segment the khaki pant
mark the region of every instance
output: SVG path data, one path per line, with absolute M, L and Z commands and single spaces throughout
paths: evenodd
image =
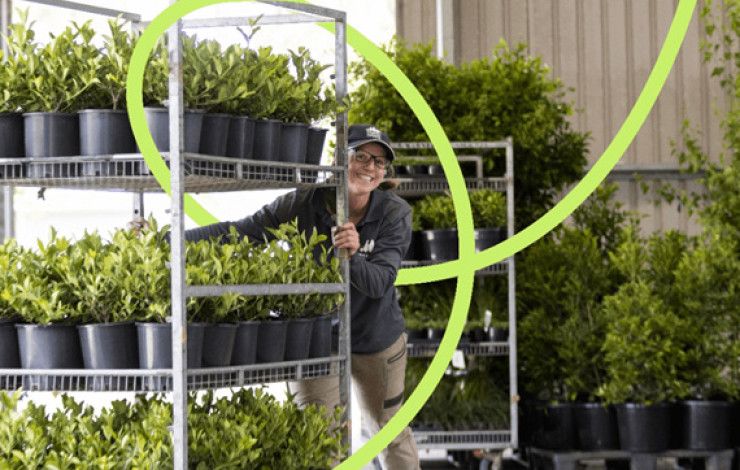
M 368 354 L 352 354 L 352 375 L 356 392 L 364 415 L 372 419 L 379 427 L 383 427 L 399 409 L 403 402 L 406 361 L 406 335 L 402 334 L 396 342 L 388 348 L 378 353 Z M 332 410 L 339 405 L 339 377 L 326 377 L 289 383 L 289 390 L 296 395 L 296 401 L 300 404 L 321 404 Z M 379 457 L 385 470 L 419 470 L 418 452 L 410 429 L 406 427 L 389 445 Z

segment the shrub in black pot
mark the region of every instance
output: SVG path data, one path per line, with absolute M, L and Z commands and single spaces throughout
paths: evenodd
M 4 143 L 0 149 L 0 158 L 21 158 L 25 156 L 23 121 L 22 113 L 28 100 L 33 100 L 28 83 L 30 77 L 26 59 L 28 55 L 33 54 L 36 47 L 33 43 L 34 32 L 27 26 L 24 17 L 22 23 L 16 24 L 8 32 L 7 41 L 11 47 L 7 53 L 0 53 L 0 57 L 3 61 L 3 66 L 0 70 L 0 80 L 4 94 L 3 99 L 0 103 L 0 141 Z

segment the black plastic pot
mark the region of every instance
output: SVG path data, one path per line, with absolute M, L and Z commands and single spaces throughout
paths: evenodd
M 263 161 L 279 161 L 280 144 L 282 127 L 282 123 L 277 120 L 255 120 L 254 136 L 253 159 Z
M 36 112 L 23 114 L 25 151 L 26 157 L 35 158 L 70 156 L 76 156 L 80 154 L 79 129 L 79 120 L 77 114 L 65 113 L 49 113 Z
M 619 449 L 619 443 L 616 416 L 614 409 L 599 403 L 577 403 L 574 409 L 576 426 L 578 437 L 579 449 L 589 451 L 615 449 Z
M 257 363 L 283 362 L 285 356 L 287 329 L 287 321 L 273 320 L 260 322 L 257 341 Z
M 406 329 L 407 337 L 407 342 L 412 343 L 427 342 L 427 329 Z
M 309 358 L 321 358 L 331 356 L 331 342 L 332 318 L 328 315 L 318 317 L 314 318 L 309 351 Z
M 81 346 L 84 368 L 89 369 L 138 369 L 138 348 L 135 324 L 131 322 L 123 323 L 107 323 L 84 325 L 77 326 Z M 125 388 L 129 388 L 135 384 L 135 378 L 113 377 L 93 377 L 92 382 L 92 390 L 106 390 L 115 389 L 125 379 L 128 383 Z
M 498 327 L 491 327 L 488 332 L 490 341 L 499 342 L 504 342 L 508 340 L 509 333 L 508 328 Z
M 540 448 L 554 450 L 568 450 L 577 448 L 574 412 L 574 405 L 570 403 L 546 405 L 542 403 L 537 403 L 529 410 L 533 413 L 530 423 L 533 427 L 531 437 L 533 445 Z
M 428 173 L 430 176 L 437 177 L 444 177 L 444 171 L 442 166 L 440 165 L 429 165 L 428 168 Z
M 423 258 L 422 240 L 422 236 L 420 231 L 412 231 L 411 241 L 409 247 L 403 260 L 414 261 L 419 260 Z
M 24 138 L 24 119 L 22 114 L 18 113 L 0 113 L 0 142 L 3 142 L 0 146 L 0 158 L 21 158 L 25 157 Z
M 725 401 L 683 401 L 678 405 L 679 427 L 681 440 L 680 449 L 699 450 L 717 450 L 731 448 L 733 444 L 732 440 L 733 412 L 734 414 L 733 404 Z
M 446 330 L 443 328 L 427 328 L 427 340 L 435 342 L 440 342 L 442 339 L 444 335 Z
M 123 153 L 136 153 L 136 143 L 129 123 L 127 111 L 121 110 L 97 109 L 81 110 L 79 116 L 80 155 L 87 156 L 107 155 Z
M 419 164 L 414 165 L 404 165 L 405 170 L 405 174 L 412 177 L 429 177 L 429 165 Z
M 474 230 L 476 252 L 482 251 L 501 242 L 506 239 L 506 227 L 496 227 L 494 228 L 479 228 Z
M 230 119 L 226 151 L 226 156 L 234 158 L 245 159 L 253 159 L 254 142 L 255 124 L 254 120 L 246 116 L 235 116 Z
M 24 113 L 23 117 L 24 121 L 24 142 L 26 158 L 35 158 L 75 156 L 80 155 L 79 140 L 79 120 L 77 114 L 61 113 Z M 27 176 L 31 178 L 44 178 L 71 177 L 79 175 L 79 163 L 59 164 L 29 163 L 27 170 Z
M 421 232 L 422 248 L 422 253 L 423 259 L 435 261 L 458 259 L 458 235 L 456 229 L 439 229 L 437 230 L 425 230 Z
M 255 321 L 247 321 L 238 323 L 231 360 L 231 365 L 247 365 L 254 364 L 256 361 L 258 332 L 260 323 Z
M 615 405 L 617 416 L 618 432 L 621 449 L 636 452 L 662 452 L 670 447 L 672 431 L 672 421 L 673 405 L 663 403 L 650 405 L 628 403 Z
M 326 136 L 328 129 L 309 127 L 308 130 L 305 163 L 313 165 L 319 165 L 322 155 Z
M 18 368 L 21 366 L 18 349 L 17 333 L 14 320 L 6 319 L 0 319 L 0 368 Z M 11 377 L 6 377 L 0 376 L 0 390 L 7 389 L 14 389 L 22 386 Z
M 206 113 L 203 118 L 200 142 L 200 149 L 199 153 L 207 155 L 218 156 L 226 156 L 231 119 L 231 116 L 224 114 L 216 114 Z
M 78 333 L 74 325 L 56 325 L 16 324 L 21 367 L 27 369 L 83 369 L 83 364 Z M 52 390 L 60 388 L 64 385 L 64 378 L 50 378 L 38 376 L 25 376 L 23 380 L 23 387 L 30 390 Z
M 128 322 L 120 323 L 106 323 L 83 325 L 77 326 L 80 342 L 84 367 L 88 369 L 134 369 L 139 368 L 137 335 L 134 323 Z
M 314 322 L 314 318 L 298 318 L 288 320 L 285 350 L 285 361 L 291 361 L 307 359 L 309 356 L 312 333 Z
M 139 365 L 140 369 L 165 369 L 172 368 L 172 323 L 136 323 L 138 341 Z M 202 353 L 205 324 L 199 323 L 188 323 L 187 328 L 188 341 L 187 354 L 187 368 L 200 368 L 202 364 Z
M 303 123 L 282 123 L 279 156 L 279 161 L 290 163 L 305 163 L 307 149 L 308 129 L 308 125 Z
M 169 110 L 165 108 L 144 107 L 145 116 L 149 129 L 157 148 L 161 152 L 169 151 L 170 147 L 169 136 Z M 200 142 L 204 113 L 201 111 L 185 111 L 183 116 L 184 138 L 184 151 L 190 153 L 198 153 L 200 149 Z
M 236 324 L 210 324 L 205 326 L 203 341 L 202 367 L 226 367 L 230 365 L 233 352 L 238 325 Z

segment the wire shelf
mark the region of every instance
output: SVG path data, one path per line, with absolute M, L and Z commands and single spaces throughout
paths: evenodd
M 127 154 L 89 157 L 60 157 L 37 159 L 0 159 L 0 184 L 10 186 L 34 186 L 79 189 L 91 189 L 148 192 L 161 192 L 162 188 L 154 177 L 140 154 Z M 337 167 L 245 160 L 184 153 L 184 183 L 186 192 L 216 192 L 284 188 L 334 186 L 343 177 L 344 169 Z M 169 157 L 164 153 L 166 163 L 169 168 Z
M 37 370 L 31 369 L 0 369 L 0 390 L 13 390 L 21 388 L 27 391 L 94 391 L 127 392 L 162 392 L 173 391 L 172 369 L 122 369 L 108 370 L 74 369 Z M 257 384 L 287 381 L 339 375 L 345 368 L 345 362 L 341 356 L 296 361 L 217 368 L 188 369 L 187 374 L 187 390 L 239 387 Z
M 416 197 L 436 193 L 441 193 L 449 191 L 449 185 L 446 179 L 433 177 L 413 178 L 397 177 L 400 184 L 395 190 L 396 194 L 403 197 Z M 506 178 L 500 177 L 490 177 L 488 178 L 466 178 L 465 182 L 467 190 L 482 190 L 486 189 L 495 191 L 506 192 Z
M 492 275 L 502 275 L 508 273 L 508 261 L 502 261 L 476 271 L 476 274 L 481 276 Z M 430 260 L 414 261 L 406 260 L 408 261 L 402 261 L 402 267 L 410 268 L 415 267 L 428 266 L 441 263 L 446 261 L 434 261 Z
M 507 430 L 473 431 L 426 431 L 412 430 L 418 449 L 435 449 L 458 450 L 483 449 L 504 449 L 512 446 L 511 432 Z
M 463 342 L 458 345 L 457 349 L 462 351 L 464 354 L 472 356 L 485 356 L 490 357 L 501 356 L 505 356 L 509 354 L 509 346 L 507 342 Z M 423 342 L 411 342 L 407 343 L 407 353 L 409 357 L 420 358 L 429 358 L 435 355 L 439 347 L 439 342 Z

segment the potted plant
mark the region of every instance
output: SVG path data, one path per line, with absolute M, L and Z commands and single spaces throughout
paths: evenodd
M 254 83 L 252 87 L 255 91 L 246 104 L 255 119 L 255 127 L 253 157 L 255 160 L 270 161 L 279 161 L 282 126 L 277 109 L 286 94 L 290 93 L 294 83 L 293 77 L 288 72 L 289 56 L 273 54 L 270 47 L 261 47 L 255 55 L 256 67 L 256 73 L 252 76 Z
M 414 205 L 413 217 L 418 220 L 413 224 L 421 227 L 422 249 L 423 259 L 438 261 L 457 259 L 458 255 L 458 242 L 457 229 L 455 228 L 456 220 L 454 208 L 451 197 L 442 195 L 428 195 Z
M 79 121 L 77 111 L 86 107 L 89 96 L 86 92 L 99 83 L 98 74 L 100 63 L 100 55 L 98 49 L 90 42 L 95 34 L 89 21 L 80 25 L 73 22 L 72 26 L 68 26 L 62 33 L 52 36 L 52 40 L 44 46 L 26 47 L 19 45 L 12 46 L 25 51 L 26 55 L 20 59 L 29 77 L 34 77 L 27 82 L 29 99 L 24 108 L 24 124 L 26 157 L 34 158 L 79 155 Z M 61 174 L 54 174 L 52 165 L 33 166 L 28 173 L 35 177 L 72 176 L 77 174 L 77 166 L 70 166 Z M 9 42 L 22 39 L 20 35 Z
M 506 201 L 504 195 L 500 192 L 489 190 L 479 190 L 470 193 L 471 209 L 473 213 L 473 218 L 475 226 L 475 246 L 477 252 L 482 251 L 502 241 L 506 238 Z
M 109 20 L 110 35 L 105 36 L 103 48 L 100 54 L 98 78 L 97 83 L 85 92 L 88 109 L 79 111 L 80 127 L 80 155 L 95 156 L 131 153 L 136 153 L 136 143 L 128 119 L 125 101 L 126 82 L 130 60 L 137 37 L 135 33 L 125 31 L 124 24 L 116 20 Z M 96 163 L 83 164 L 83 175 L 88 176 L 107 176 L 115 173 L 113 165 L 107 165 Z
M 44 369 L 83 368 L 79 339 L 75 326 L 72 322 L 74 310 L 74 297 L 63 279 L 62 273 L 69 258 L 71 243 L 67 238 L 58 237 L 53 229 L 50 241 L 45 244 L 39 242 L 39 252 L 24 252 L 19 261 L 22 268 L 11 272 L 9 292 L 3 294 L 4 298 L 21 317 L 24 322 L 16 324 L 21 365 L 25 369 Z M 24 379 L 24 383 L 31 388 L 53 388 L 58 384 L 45 382 L 39 377 L 29 377 Z
M 145 116 L 149 129 L 157 148 L 161 152 L 166 152 L 170 150 L 169 133 L 169 111 L 166 105 L 169 99 L 169 54 L 166 40 L 162 39 L 155 46 L 149 61 L 143 84 L 143 96 Z M 183 102 L 184 107 L 183 118 L 183 127 L 184 151 L 190 153 L 199 153 L 204 110 L 192 107 L 201 104 L 199 96 L 202 91 L 203 81 L 195 75 L 197 68 L 194 57 L 195 45 L 195 38 L 183 34 L 182 38 Z
M 0 158 L 21 158 L 25 156 L 22 110 L 31 97 L 27 82 L 29 78 L 28 71 L 25 66 L 25 59 L 34 48 L 34 33 L 31 27 L 26 26 L 26 13 L 21 13 L 22 22 L 11 24 L 8 39 L 8 54 L 0 52 L 0 60 L 3 64 L 0 74 L 2 100 L 0 100 L 0 142 L 4 142 L 0 150 Z M 7 177 L 20 177 L 24 175 L 20 171 L 16 174 L 8 175 L 0 175 Z
M 0 245 L 0 368 L 17 368 L 21 366 L 19 357 L 17 336 L 15 324 L 18 319 L 18 315 L 9 302 L 12 295 L 11 291 L 13 281 L 18 278 L 16 272 L 20 269 L 19 262 L 26 256 L 25 251 L 13 238 Z M 4 377 L 0 377 L 0 388 L 17 388 L 9 385 Z
M 168 369 L 172 367 L 172 326 L 170 322 L 171 306 L 171 297 L 170 290 L 171 276 L 168 268 L 170 248 L 166 240 L 168 227 L 159 228 L 154 220 L 150 218 L 147 228 L 137 234 L 131 231 L 123 231 L 117 232 L 113 242 L 129 248 L 121 252 L 126 256 L 121 261 L 122 265 L 119 282 L 122 287 L 122 295 L 126 295 L 129 301 L 136 305 L 132 317 L 136 324 L 139 349 L 139 367 L 143 369 Z M 201 368 L 204 325 L 189 323 L 187 327 L 188 342 L 187 353 L 188 368 Z M 148 384 L 152 389 L 158 389 L 166 385 L 160 378 L 151 378 Z
M 84 367 L 90 369 L 138 369 L 138 351 L 135 325 L 131 318 L 134 313 L 135 303 L 127 302 L 118 281 L 122 279 L 123 256 L 116 251 L 129 247 L 105 243 L 98 233 L 87 233 L 70 247 L 69 254 L 61 271 L 62 279 L 74 300 L 72 316 L 76 322 L 79 335 Z M 105 389 L 106 384 L 97 379 L 94 383 L 95 388 Z

